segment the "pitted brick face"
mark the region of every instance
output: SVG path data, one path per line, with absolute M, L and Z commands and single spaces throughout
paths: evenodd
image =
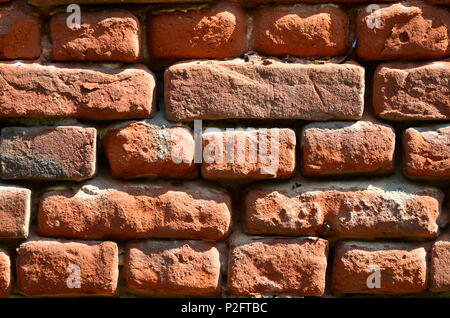
M 316 6 L 301 4 L 290 6 L 261 7 L 251 12 L 252 20 L 252 33 L 250 45 L 252 49 L 265 55 L 270 55 L 281 56 L 288 55 L 308 57 L 311 56 L 332 56 L 344 54 L 348 45 L 349 25 L 349 20 L 347 14 L 342 9 L 331 6 Z
M 406 4 L 399 2 L 391 4 L 381 4 L 377 7 L 366 5 L 359 8 L 355 16 L 355 35 L 358 40 L 357 53 L 359 57 L 365 60 L 408 59 L 437 59 L 450 55 L 450 10 L 444 6 L 435 6 L 419 1 L 411 1 Z
M 125 62 L 138 62 L 141 56 L 142 49 L 141 44 L 142 30 L 139 19 L 129 12 L 124 10 L 110 10 L 99 12 L 95 11 L 91 12 L 87 11 L 81 14 L 80 28 L 71 28 L 67 26 L 67 20 L 71 14 L 65 13 L 59 13 L 52 16 L 49 25 L 52 44 L 51 58 L 55 61 L 102 61 Z
M 446 180 L 450 180 L 450 125 L 444 124 L 445 125 L 416 128 L 410 128 L 405 131 L 403 135 L 403 169 L 406 176 L 413 179 L 423 179 Z
M 144 65 L 135 65 L 126 67 L 90 66 L 75 64 L 49 64 L 43 65 L 35 63 L 9 63 L 1 62 L 0 67 L 0 89 L 2 93 L 0 97 L 0 118 L 79 118 L 95 120 L 107 120 L 152 117 L 156 111 L 154 91 L 156 85 L 154 75 Z
M 372 183 L 364 182 L 341 182 L 337 184 L 332 182 L 322 182 L 312 183 L 306 180 L 301 180 L 283 184 L 255 187 L 247 192 L 245 199 L 245 223 L 248 233 L 266 235 L 318 235 L 326 237 L 361 238 L 434 238 L 439 234 L 440 219 L 446 213 L 441 213 L 443 195 L 441 191 L 433 188 L 417 187 L 391 179 Z
M 218 240 L 226 238 L 230 230 L 231 216 L 231 199 L 228 193 L 208 186 L 198 182 L 175 185 L 169 182 L 128 183 L 111 180 L 99 183 L 95 181 L 84 185 L 79 190 L 59 190 L 46 192 L 42 197 L 39 205 L 38 220 L 39 230 L 42 235 L 86 239 L 97 239 L 114 238 L 125 239 L 148 238 L 168 238 Z
M 327 263 L 328 244 L 326 240 L 311 237 L 303 238 L 270 238 L 248 237 L 241 234 L 233 238 L 229 255 L 228 274 L 228 290 L 231 294 L 244 295 L 288 295 L 311 296 L 322 296 L 325 288 L 325 275 Z
M 168 128 L 144 123 L 132 123 L 132 124 L 109 130 L 103 140 L 105 151 L 109 161 L 113 175 L 121 178 L 128 179 L 148 177 L 171 177 L 181 179 L 191 179 L 199 176 L 199 167 L 194 161 L 195 149 L 195 145 L 192 131 L 187 127 L 172 127 Z
M 0 298 L 8 297 L 10 294 L 13 288 L 12 275 L 12 266 L 9 254 L 4 251 L 0 249 Z
M 175 241 L 169 242 L 165 241 L 152 241 L 154 242 L 131 243 L 125 248 L 124 273 L 128 289 L 135 292 L 151 294 L 182 295 L 211 296 L 217 296 L 220 292 L 220 259 L 219 252 L 215 245 L 210 243 L 198 241 Z
M 156 12 L 156 14 L 149 12 L 147 19 L 148 50 L 151 58 L 160 59 L 218 58 L 235 57 L 243 53 L 247 50 L 247 21 L 246 12 L 238 5 L 226 2 L 221 2 L 202 9 L 175 10 L 172 12 Z
M 27 4 L 26 0 L 15 0 L 8 3 L 0 4 L 0 16 L 1 20 L 0 33 L 0 60 L 26 59 L 29 60 L 38 58 L 41 54 L 42 50 L 41 39 L 44 27 L 43 16 L 39 11 L 34 9 Z
M 91 242 L 87 243 L 75 242 L 36 240 L 21 244 L 17 252 L 16 270 L 17 274 L 17 287 L 20 293 L 29 296 L 88 296 L 92 295 L 103 296 L 116 296 L 117 290 L 119 257 L 117 244 L 112 242 Z
M 450 61 L 446 60 L 431 62 L 393 62 L 380 64 L 375 70 L 373 84 L 373 105 L 376 115 L 383 119 L 394 121 L 403 121 L 407 120 L 424 121 L 429 121 L 446 120 L 450 119 Z
M 376 124 L 365 121 L 359 121 L 355 123 L 335 122 L 315 124 L 310 124 L 304 127 L 302 138 L 302 171 L 305 176 L 358 174 L 371 174 L 375 175 L 386 174 L 391 174 L 394 169 L 395 133 L 392 128 L 386 125 Z
M 426 248 L 418 244 L 410 243 L 393 243 L 349 242 L 338 244 L 335 252 L 332 277 L 332 287 L 333 293 L 338 294 L 354 293 L 361 294 L 406 294 L 419 293 L 425 291 L 429 284 L 427 271 L 428 265 Z M 369 277 L 373 274 L 379 274 L 379 283 L 378 285 L 375 276 Z
M 246 62 L 242 59 L 220 61 L 184 62 L 176 64 L 166 69 L 164 78 L 166 115 L 169 120 L 178 121 L 233 119 L 299 119 L 316 121 L 360 119 L 363 113 L 364 95 L 364 68 L 354 63 L 317 65 L 298 63 L 283 63 L 276 60 L 255 58 Z
M 1 163 L 1 177 L 4 179 L 27 179 L 50 180 L 72 180 L 79 181 L 88 179 L 94 176 L 96 168 L 96 129 L 71 126 L 61 126 L 57 127 L 41 127 L 31 128 L 11 127 L 3 128 L 1 135 L 1 153 L 0 157 Z
M 204 133 L 203 140 L 202 176 L 206 179 L 260 179 L 287 178 L 292 176 L 295 172 L 296 160 L 295 162 L 296 140 L 295 132 L 289 129 L 262 129 L 246 131 L 232 131 Z
M 31 201 L 31 191 L 25 188 L 0 186 L 0 238 L 25 238 L 28 236 L 30 219 Z

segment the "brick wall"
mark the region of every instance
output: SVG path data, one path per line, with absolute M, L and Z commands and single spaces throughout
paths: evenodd
M 447 229 L 450 187 L 450 0 L 401 2 L 352 0 L 320 1 L 185 1 L 144 0 L 126 1 L 84 0 L 70 6 L 75 0 L 11 0 L 0 3 L 0 297 L 33 296 L 134 296 L 180 295 L 199 296 L 264 295 L 336 297 L 385 294 L 440 297 L 450 295 L 450 233 Z

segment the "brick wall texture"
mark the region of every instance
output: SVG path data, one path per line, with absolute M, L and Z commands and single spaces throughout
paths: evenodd
M 300 296 L 319 297 L 390 296 L 450 297 L 450 115 L 450 0 L 373 1 L 367 0 L 282 0 L 180 0 L 1 0 L 0 13 L 0 297 L 97 296 L 107 297 L 214 296 Z

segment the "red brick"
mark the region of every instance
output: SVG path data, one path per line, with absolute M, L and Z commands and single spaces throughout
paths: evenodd
M 150 12 L 147 18 L 147 39 L 149 53 L 152 58 L 162 59 L 173 58 L 177 59 L 194 58 L 221 58 L 238 56 L 247 50 L 247 17 L 246 13 L 239 5 L 226 2 L 220 2 L 216 4 L 205 8 L 205 6 L 200 6 L 201 9 L 194 8 L 185 10 L 163 11 L 157 14 Z
M 332 291 L 336 294 L 356 293 L 361 294 L 411 294 L 424 292 L 428 288 L 427 267 L 427 252 L 425 248 L 418 244 L 383 242 L 347 242 L 336 245 L 332 274 Z M 380 288 L 368 288 L 368 281 L 371 283 L 375 282 L 372 275 L 376 273 L 376 268 L 369 265 L 378 266 L 380 277 Z
M 30 128 L 16 127 L 7 127 L 2 129 L 1 136 L 0 154 L 1 166 L 1 178 L 6 179 L 72 180 L 79 181 L 94 177 L 96 166 L 96 138 L 97 134 L 95 128 L 87 128 L 75 126 L 58 126 L 56 127 L 34 127 Z
M 27 189 L 18 187 L 8 186 L 0 186 L 0 238 L 25 238 L 28 236 L 30 216 L 31 196 L 31 191 Z
M 0 298 L 8 297 L 13 289 L 12 278 L 11 263 L 9 255 L 5 251 L 1 250 L 0 251 Z
M 450 236 L 448 233 L 434 243 L 431 252 L 430 277 L 430 290 L 435 292 L 450 291 Z
M 322 239 L 313 237 L 299 238 L 264 238 L 239 235 L 230 242 L 230 248 L 228 274 L 228 290 L 231 294 L 246 295 L 290 295 L 313 296 L 323 296 L 325 287 L 325 277 L 327 264 L 328 242 Z
M 403 169 L 406 176 L 413 179 L 421 179 L 450 180 L 450 124 L 444 124 L 438 126 L 415 128 L 410 128 L 406 130 L 403 136 Z
M 141 40 L 142 32 L 140 21 L 134 15 L 127 11 L 123 10 L 112 9 L 107 11 L 82 11 L 81 18 L 80 28 L 69 28 L 67 25 L 67 19 L 72 13 L 59 13 L 52 16 L 49 23 L 50 35 L 52 44 L 51 59 L 57 61 L 106 61 L 129 62 L 136 62 L 140 60 L 141 54 Z
M 297 4 L 288 6 L 284 5 L 280 6 L 275 6 L 261 7 L 252 12 L 252 23 L 251 48 L 256 51 L 262 54 L 280 56 L 289 55 L 306 57 L 313 56 L 333 56 L 343 54 L 346 50 L 348 42 L 349 26 L 349 20 L 347 14 L 342 9 L 332 6 Z
M 303 179 L 297 179 L 288 183 L 256 186 L 249 190 L 245 198 L 245 224 L 248 232 L 254 234 L 285 235 L 318 235 L 330 237 L 357 238 L 433 238 L 437 236 L 438 226 L 445 226 L 440 214 L 444 194 L 438 189 L 410 184 L 401 179 L 388 178 L 370 182 L 330 182 L 310 181 Z
M 136 122 L 117 128 L 108 131 L 103 140 L 105 151 L 109 161 L 113 175 L 118 177 L 127 179 L 145 177 L 171 177 L 181 179 L 189 179 L 197 177 L 199 173 L 199 168 L 194 162 L 195 145 L 192 131 L 188 127 L 178 126 L 168 128 L 142 122 Z
M 364 68 L 353 63 L 317 65 L 296 63 L 288 64 L 273 60 L 263 60 L 256 58 L 245 63 L 244 60 L 189 62 L 178 63 L 166 69 L 165 76 L 165 102 L 167 118 L 173 121 L 182 121 L 198 119 L 208 120 L 237 118 L 326 120 L 335 119 L 358 119 L 362 116 L 364 96 Z
M 208 132 L 203 134 L 203 143 L 202 176 L 207 179 L 259 179 L 282 178 L 290 178 L 295 172 L 296 138 L 294 130 L 273 128 L 271 129 L 263 129 L 244 131 L 245 130 Z
M 42 49 L 41 44 L 41 38 L 43 26 L 43 22 L 42 17 L 38 11 L 31 7 L 23 0 L 17 0 L 4 4 L 0 4 L 0 15 L 2 28 L 0 34 L 0 59 L 37 59 L 41 54 Z
M 104 120 L 132 118 L 147 118 L 153 116 L 155 109 L 155 101 L 154 97 L 155 81 L 153 74 L 143 65 L 137 65 L 125 68 L 77 66 L 66 64 L 56 64 L 42 65 L 17 62 L 11 63 L 0 63 L 0 90 L 2 94 L 0 98 L 0 118 L 25 117 L 29 118 L 50 117 L 65 117 Z
M 357 53 L 360 58 L 367 60 L 400 59 L 435 59 L 450 56 L 450 12 L 447 8 L 429 5 L 424 2 L 412 1 L 406 5 L 401 3 L 389 4 L 380 4 L 378 11 L 369 5 L 359 8 L 355 17 L 355 35 L 358 40 Z
M 134 292 L 150 294 L 212 296 L 220 294 L 220 280 L 221 274 L 219 252 L 214 244 L 200 241 L 152 241 L 148 242 L 129 243 L 125 251 L 124 270 L 124 275 L 126 280 L 127 288 Z
M 113 296 L 117 294 L 117 285 L 119 270 L 118 246 L 114 242 L 63 242 L 40 240 L 36 240 L 21 244 L 17 251 L 18 255 L 16 263 L 17 279 L 17 287 L 20 293 L 29 296 Z
M 310 124 L 305 127 L 302 134 L 301 146 L 302 152 L 302 173 L 306 176 L 329 175 L 358 174 L 388 174 L 393 172 L 394 164 L 395 138 L 395 132 L 390 126 L 363 121 L 359 121 L 355 123 L 337 122 Z
M 446 120 L 450 119 L 450 61 L 438 61 L 434 62 L 406 63 L 394 62 L 379 65 L 375 71 L 373 89 L 373 104 L 375 112 L 379 117 L 389 120 Z
M 199 182 L 187 183 L 183 185 L 174 185 L 169 182 L 156 182 L 140 183 L 122 182 L 111 180 L 99 179 L 83 186 L 79 189 L 51 191 L 44 193 L 39 204 L 38 219 L 39 230 L 42 235 L 73 238 L 92 239 L 117 238 L 121 239 L 140 238 L 171 238 L 217 240 L 225 238 L 229 230 L 231 218 L 231 200 L 228 194 Z

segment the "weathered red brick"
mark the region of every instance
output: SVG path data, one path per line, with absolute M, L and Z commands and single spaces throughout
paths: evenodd
M 417 186 L 395 178 L 388 178 L 370 182 L 333 182 L 311 181 L 300 179 L 290 182 L 256 186 L 249 190 L 245 198 L 245 224 L 248 232 L 254 234 L 287 235 L 313 235 L 364 238 L 432 238 L 437 237 L 439 226 L 445 226 L 445 219 L 439 218 L 444 194 L 439 190 L 431 187 Z
M 359 8 L 355 16 L 355 35 L 358 40 L 357 51 L 358 56 L 366 60 L 401 59 L 432 59 L 450 56 L 450 10 L 446 8 L 435 6 L 419 1 L 411 1 L 407 3 L 379 4 L 378 8 L 370 5 Z
M 90 239 L 117 238 L 121 239 L 132 238 L 171 238 L 217 240 L 225 238 L 229 231 L 231 219 L 231 198 L 227 193 L 206 185 L 200 182 L 195 182 L 178 185 L 167 182 L 157 182 L 139 183 L 123 182 L 105 179 L 98 179 L 83 186 L 79 189 L 48 191 L 42 197 L 39 204 L 38 221 L 39 230 L 42 235 L 49 236 Z
M 13 287 L 12 280 L 11 261 L 10 260 L 9 254 L 4 251 L 0 249 L 0 298 L 7 297 L 9 296 L 11 292 Z
M 41 38 L 43 26 L 43 22 L 42 17 L 38 11 L 27 4 L 25 0 L 15 0 L 8 3 L 0 4 L 0 15 L 2 28 L 0 34 L 0 59 L 37 59 L 41 54 L 42 49 L 41 42 Z
M 129 243 L 125 251 L 124 268 L 124 275 L 126 280 L 127 288 L 134 292 L 151 294 L 213 296 L 220 294 L 220 279 L 221 275 L 219 251 L 214 244 L 200 241 L 151 241 L 147 242 Z
M 113 175 L 118 177 L 127 179 L 145 177 L 172 177 L 180 179 L 189 179 L 197 177 L 199 173 L 199 167 L 194 163 L 195 145 L 192 131 L 187 127 L 180 126 L 170 127 L 163 127 L 143 122 L 136 122 L 117 128 L 108 130 L 103 140 L 105 151 L 109 161 Z
M 328 241 L 315 237 L 297 238 L 266 238 L 245 236 L 241 234 L 232 238 L 230 245 L 228 272 L 228 290 L 231 294 L 248 295 L 287 295 L 320 296 L 324 295 L 326 269 L 327 265 Z
M 114 242 L 79 242 L 39 240 L 35 240 L 21 244 L 17 251 L 18 255 L 16 263 L 17 279 L 17 287 L 20 293 L 29 296 L 112 296 L 117 295 L 117 285 L 119 270 L 118 246 Z
M 252 19 L 251 48 L 256 51 L 262 54 L 279 56 L 288 55 L 308 57 L 311 56 L 333 56 L 343 54 L 346 50 L 348 42 L 349 26 L 349 20 L 347 14 L 342 9 L 332 6 L 297 4 L 286 6 L 288 5 L 260 7 L 252 12 Z
M 246 62 L 238 59 L 227 61 L 182 62 L 167 68 L 165 74 L 165 102 L 167 118 L 173 121 L 182 121 L 198 119 L 224 119 L 233 118 L 322 120 L 339 119 L 358 119 L 362 116 L 364 100 L 364 68 L 354 63 L 317 65 L 296 63 L 288 64 L 275 60 L 263 60 L 256 58 Z
M 203 143 L 202 176 L 207 179 L 255 179 L 288 178 L 292 176 L 295 172 L 296 139 L 295 132 L 289 129 L 283 129 L 274 128 L 243 131 L 245 130 L 227 131 L 213 131 L 202 134 Z
M 24 238 L 28 237 L 30 216 L 31 196 L 31 191 L 25 188 L 9 186 L 0 186 L 0 238 Z
M 373 106 L 376 114 L 383 119 L 392 120 L 446 120 L 450 119 L 450 60 L 442 61 L 414 63 L 406 63 L 396 62 L 381 64 L 375 71 L 373 89 Z
M 450 291 L 450 236 L 447 232 L 446 234 L 433 244 L 431 251 L 430 278 L 430 290 L 437 292 Z
M 328 175 L 357 174 L 388 174 L 393 172 L 394 164 L 395 138 L 395 132 L 390 126 L 374 123 L 367 121 L 359 121 L 355 123 L 340 122 L 320 123 L 315 123 L 305 126 L 302 135 L 301 143 L 302 155 L 302 172 L 305 176 Z
M 154 76 L 144 65 L 137 65 L 125 68 L 119 68 L 80 66 L 65 64 L 52 64 L 44 65 L 16 62 L 2 62 L 0 68 L 0 118 L 25 117 L 31 118 L 42 117 L 66 117 L 99 120 L 152 117 L 155 110 L 155 81 Z
M 414 128 L 410 128 L 405 131 L 403 137 L 403 169 L 406 176 L 413 179 L 434 179 L 439 180 L 450 179 L 450 124 L 446 124 L 437 126 Z
M 164 11 L 154 14 L 150 11 L 147 20 L 147 39 L 149 53 L 152 58 L 166 59 L 171 58 L 181 59 L 188 58 L 221 58 L 238 56 L 247 50 L 247 16 L 245 11 L 237 4 L 226 2 L 220 2 L 210 6 L 203 5 L 197 8 L 182 10 Z
M 2 179 L 30 179 L 71 180 L 80 181 L 93 177 L 96 169 L 96 129 L 74 126 L 59 126 L 55 127 L 34 127 L 30 128 L 18 127 L 7 127 L 2 129 L 0 149 L 1 175 Z
M 338 294 L 354 293 L 363 294 L 411 294 L 424 292 L 428 288 L 427 265 L 427 250 L 421 245 L 412 243 L 372 242 L 344 242 L 337 245 L 335 249 L 335 255 L 332 270 L 332 292 Z M 376 275 L 376 269 L 379 269 L 380 279 L 380 283 L 379 288 L 371 284 L 377 282 L 373 275 Z
M 141 27 L 139 19 L 129 12 L 124 10 L 113 9 L 106 11 L 83 11 L 81 15 L 80 28 L 69 28 L 67 25 L 67 19 L 71 13 L 59 13 L 52 16 L 49 23 L 50 35 L 52 43 L 51 59 L 57 61 L 106 61 L 129 62 L 138 62 L 141 56 Z

